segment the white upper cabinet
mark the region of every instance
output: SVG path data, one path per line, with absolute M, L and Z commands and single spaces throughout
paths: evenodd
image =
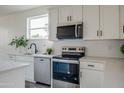
M 100 6 L 100 31 L 101 29 L 100 34 L 101 34 L 100 37 L 102 39 L 119 39 L 119 6 L 115 5 L 103 5 L 105 6 Z
M 57 40 L 56 35 L 57 31 L 58 17 L 58 8 L 52 8 L 54 9 L 49 9 L 49 40 L 53 40 L 51 41 Z
M 120 5 L 120 39 L 124 39 L 124 6 L 122 5 Z
M 84 31 L 83 29 L 84 33 L 84 39 L 88 40 L 97 39 L 119 39 L 119 6 L 115 6 L 111 5 L 112 6 L 84 6 L 83 9 L 83 15 Z
M 83 7 L 84 6 L 78 6 L 80 5 L 76 6 L 76 5 L 72 7 L 72 20 L 70 21 L 75 22 L 82 22 L 83 20 L 83 9 L 82 11 Z
M 68 6 L 60 7 L 59 10 L 59 24 L 63 24 L 77 22 L 82 22 L 82 6 L 78 6 L 74 5 L 76 6 Z
M 53 8 L 49 9 L 49 40 L 50 40 L 54 41 L 59 39 L 56 38 L 57 30 L 57 25 L 60 24 L 67 24 L 65 23 L 69 24 L 68 23 L 78 22 L 82 22 L 82 16 L 83 18 L 82 13 L 82 6 L 66 6 L 58 8 Z
M 49 39 L 54 41 L 55 40 L 59 40 L 56 38 L 57 30 L 57 25 L 66 24 L 70 24 L 78 22 L 83 22 L 83 34 L 84 40 L 91 40 L 108 39 L 124 39 L 124 6 L 120 6 L 120 8 L 116 5 L 104 5 L 100 6 L 96 5 L 83 5 L 85 6 L 77 5 L 74 5 L 70 6 L 62 6 L 54 8 L 49 9 Z M 120 17 L 119 14 L 119 8 L 120 10 Z M 119 20 L 120 18 L 120 22 L 119 24 Z
M 70 16 L 72 12 L 71 7 L 66 7 L 68 6 L 60 8 L 59 9 L 59 23 L 65 23 L 70 22 Z
M 99 29 L 99 6 L 89 5 L 87 6 L 83 6 L 83 29 L 84 35 L 83 33 L 84 39 L 99 39 L 98 33 Z

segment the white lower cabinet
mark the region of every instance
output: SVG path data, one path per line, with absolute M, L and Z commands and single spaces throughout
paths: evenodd
M 26 67 L 25 76 L 25 80 L 27 81 L 34 82 L 34 63 L 33 62 L 23 61 L 15 61 L 17 62 L 26 63 L 30 65 Z
M 101 88 L 103 84 L 104 72 L 103 71 L 104 67 L 103 64 L 99 63 L 94 63 L 96 62 L 92 63 L 94 62 L 82 62 L 80 65 L 80 87 L 83 88 Z
M 15 62 L 26 63 L 30 65 L 26 67 L 25 76 L 25 80 L 27 81 L 34 82 L 34 57 L 32 56 L 25 56 L 21 55 L 23 56 L 17 55 L 9 55 L 9 60 L 13 60 L 13 62 Z
M 98 88 L 102 87 L 103 73 L 102 71 L 93 70 L 87 69 L 81 69 L 82 78 L 81 76 L 80 81 L 80 87 L 83 88 Z

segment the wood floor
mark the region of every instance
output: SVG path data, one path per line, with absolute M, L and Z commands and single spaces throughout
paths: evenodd
M 50 88 L 50 86 L 38 83 L 34 83 L 27 81 L 25 81 L 25 88 Z

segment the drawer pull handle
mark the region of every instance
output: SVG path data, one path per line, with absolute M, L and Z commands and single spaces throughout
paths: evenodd
M 40 61 L 44 61 L 42 58 Z
M 87 65 L 90 67 L 94 67 L 94 65 Z

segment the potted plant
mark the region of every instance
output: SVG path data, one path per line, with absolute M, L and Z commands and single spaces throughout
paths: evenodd
M 9 44 L 9 45 L 14 46 L 17 48 L 21 48 L 19 49 L 24 48 L 28 45 L 27 44 L 28 40 L 26 39 L 24 35 L 23 36 L 17 37 L 17 36 L 14 38 L 12 40 Z
M 53 51 L 53 49 L 51 48 L 47 48 L 47 54 L 49 54 L 50 55 Z
M 120 47 L 120 51 L 124 54 L 124 44 Z

